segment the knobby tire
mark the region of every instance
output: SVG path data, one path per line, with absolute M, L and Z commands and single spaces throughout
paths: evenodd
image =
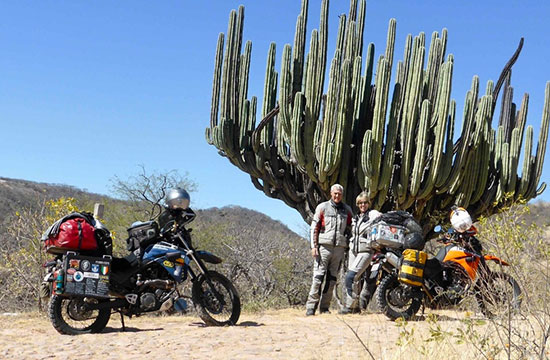
M 418 296 L 412 296 L 408 298 L 408 305 L 402 309 L 396 309 L 389 299 L 391 292 L 397 289 L 406 290 L 405 285 L 400 282 L 395 274 L 387 274 L 381 281 L 375 294 L 376 296 L 376 302 L 378 307 L 389 319 L 394 320 L 401 318 L 405 320 L 410 320 L 419 310 L 422 302 L 422 298 Z
M 237 291 L 231 281 L 221 274 L 215 271 L 208 271 L 208 276 L 211 282 L 223 298 L 224 304 L 220 304 L 214 295 L 204 275 L 202 275 L 193 283 L 192 290 L 192 299 L 199 316 L 207 325 L 216 326 L 235 325 L 239 318 L 241 310 L 240 298 Z M 221 313 L 225 313 L 222 319 L 215 319 Z M 231 306 L 230 314 L 226 313 L 228 304 Z
M 78 313 L 70 309 L 75 309 L 75 305 L 79 305 L 83 302 L 83 298 L 73 297 L 66 297 L 57 295 L 53 295 L 51 298 L 48 311 L 49 318 L 53 326 L 59 333 L 69 335 L 74 335 L 90 333 L 97 333 L 102 331 L 106 326 L 110 318 L 111 313 L 111 309 L 102 309 L 90 312 L 92 316 L 85 319 L 80 319 L 76 318 L 84 313 Z M 77 327 L 68 323 L 68 321 L 73 322 L 77 325 L 82 322 L 82 327 Z M 89 325 L 85 323 L 89 321 Z

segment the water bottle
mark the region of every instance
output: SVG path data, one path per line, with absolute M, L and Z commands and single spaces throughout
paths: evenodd
M 62 269 L 60 269 L 57 274 L 55 285 L 55 293 L 58 294 L 62 294 L 64 290 L 63 286 L 64 280 L 64 270 Z

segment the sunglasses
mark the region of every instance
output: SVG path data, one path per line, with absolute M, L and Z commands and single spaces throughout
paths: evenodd
M 369 205 L 369 202 L 364 201 L 362 202 L 358 202 L 357 205 Z

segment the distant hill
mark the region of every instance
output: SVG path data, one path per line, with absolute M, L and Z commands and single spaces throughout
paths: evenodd
M 61 197 L 65 197 L 84 198 L 90 201 L 97 202 L 102 202 L 109 197 L 91 193 L 72 186 L 60 184 L 55 184 L 41 183 L 24 180 L 0 177 L 0 232 L 3 225 L 5 226 L 15 216 L 15 212 L 30 208 L 35 209 L 46 200 L 57 199 Z
M 87 203 L 106 202 L 124 202 L 104 195 L 91 193 L 70 185 L 41 183 L 24 180 L 0 177 L 0 227 L 8 222 L 15 216 L 15 212 L 27 208 L 35 208 L 45 200 L 57 199 L 61 197 L 73 197 L 77 199 L 85 199 Z M 282 223 L 273 219 L 266 215 L 256 211 L 237 206 L 228 206 L 220 208 L 201 209 L 197 210 L 197 218 L 191 227 L 201 228 L 209 224 L 225 224 L 231 228 L 240 229 L 251 227 L 259 231 L 277 233 L 277 237 L 292 238 L 301 238 Z
M 530 210 L 530 214 L 525 215 L 526 223 L 530 224 L 534 223 L 539 226 L 544 227 L 550 228 L 550 202 L 541 201 L 537 201 L 529 205 Z

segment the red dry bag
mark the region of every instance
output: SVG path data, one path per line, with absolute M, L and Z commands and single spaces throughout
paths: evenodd
M 97 242 L 94 233 L 94 227 L 83 218 L 73 218 L 63 222 L 59 227 L 59 231 L 57 235 L 49 238 L 45 240 L 45 247 L 48 253 L 63 253 L 70 250 L 97 250 Z

